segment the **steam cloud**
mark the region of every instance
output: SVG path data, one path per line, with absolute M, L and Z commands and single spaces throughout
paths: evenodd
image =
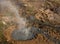
M 0 7 L 1 11 L 0 9 L 1 12 L 5 12 L 6 14 L 7 11 L 14 14 L 11 15 L 13 16 L 14 15 L 16 19 L 16 23 L 18 24 L 18 29 L 14 30 L 11 35 L 13 39 L 18 40 L 24 40 L 31 39 L 35 36 L 34 35 L 31 29 L 32 28 L 26 28 L 26 19 L 22 18 L 19 14 L 18 8 L 11 3 L 11 1 L 4 0 L 0 0 Z M 11 17 L 10 21 L 12 19 Z

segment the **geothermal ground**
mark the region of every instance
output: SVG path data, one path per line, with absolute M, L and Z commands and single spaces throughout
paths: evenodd
M 0 44 L 60 44 L 60 0 L 4 0 L 0 0 Z M 20 32 L 19 33 L 15 35 L 15 33 L 17 33 L 20 29 Z M 18 30 L 16 31 L 14 33 L 14 30 Z M 21 32 L 24 32 L 22 35 Z M 21 31 L 22 29 L 23 27 L 23 31 Z M 3 2 L 5 1 L 5 3 Z M 13 38 L 12 36 L 13 34 Z

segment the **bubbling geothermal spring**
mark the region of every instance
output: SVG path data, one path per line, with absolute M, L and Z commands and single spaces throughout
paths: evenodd
M 28 40 L 34 38 L 35 34 L 33 34 L 34 29 L 33 32 L 31 28 L 28 28 L 26 27 L 26 19 L 23 18 L 19 14 L 18 8 L 12 4 L 12 2 L 8 0 L 0 0 L 0 8 L 1 10 L 0 10 L 0 13 L 2 13 L 3 15 L 8 16 L 9 19 L 11 23 L 11 21 L 16 22 L 19 25 L 17 26 L 18 28 L 16 30 L 14 30 L 11 35 L 11 36 L 14 40 Z M 16 18 L 16 20 L 14 20 L 13 18 Z M 11 13 L 11 16 L 9 15 Z M 7 13 L 8 13 L 8 14 Z M 9 17 L 10 17 L 10 18 Z M 13 19 L 13 20 L 12 19 Z M 35 30 L 36 30 L 36 29 Z

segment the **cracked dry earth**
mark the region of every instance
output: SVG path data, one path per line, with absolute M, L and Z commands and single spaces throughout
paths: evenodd
M 10 42 L 8 43 L 7 44 L 11 43 L 9 44 L 60 44 L 60 12 L 59 14 L 60 9 L 60 5 L 59 1 L 56 1 L 52 0 L 54 1 L 50 0 L 36 0 L 34 1 L 30 0 L 32 1 L 28 0 L 15 0 L 16 5 L 21 8 L 19 8 L 19 11 L 22 17 L 27 19 L 28 20 L 27 24 L 29 25 L 27 26 L 35 27 L 41 30 L 39 32 L 37 35 L 34 39 L 30 40 L 22 41 L 17 41 L 12 39 L 11 36 L 12 31 L 17 27 L 15 25 L 11 25 L 4 29 L 6 30 L 2 31 L 4 32 L 4 35 L 7 40 L 7 42 Z M 1 17 L 3 17 L 2 15 Z M 14 0 L 13 1 L 14 3 Z M 57 2 L 58 2 L 58 3 L 57 4 Z M 1 42 L 1 44 L 2 44 L 2 43 Z

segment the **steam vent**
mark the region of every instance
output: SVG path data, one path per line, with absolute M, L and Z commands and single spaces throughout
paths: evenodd
M 11 35 L 13 39 L 18 40 L 30 40 L 34 38 L 35 38 L 35 37 L 37 33 L 36 34 L 37 30 L 34 28 L 28 29 L 22 28 L 24 29 L 18 29 L 17 31 L 17 29 L 13 31 Z M 33 32 L 33 30 L 34 30 L 34 31 Z M 35 33 L 35 31 L 36 31 L 36 32 Z
M 0 0 L 0 44 L 60 44 L 60 0 Z

